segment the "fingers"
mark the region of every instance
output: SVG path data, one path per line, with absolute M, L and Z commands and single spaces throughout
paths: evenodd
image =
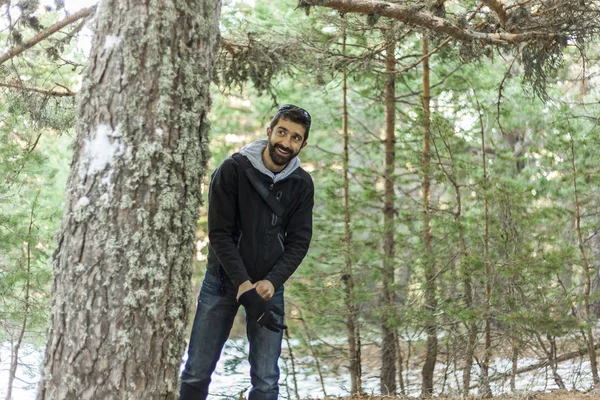
M 271 305 L 271 310 L 275 313 L 281 316 L 284 316 L 284 312 L 278 307 L 274 305 Z
M 257 293 L 266 300 L 268 300 L 272 298 L 274 294 L 274 288 L 271 282 L 267 280 L 261 280 L 256 283 L 256 285 Z
M 282 330 L 287 328 L 288 327 L 284 324 L 279 324 L 278 321 L 277 323 L 273 317 L 269 322 L 268 324 L 264 325 L 266 328 L 274 332 L 278 333 Z
M 281 330 L 269 324 L 270 325 L 265 325 L 263 326 L 273 332 L 277 333 L 281 332 Z
M 266 290 L 257 290 L 257 293 L 266 300 L 270 300 L 272 298 L 272 294 L 270 293 Z
M 288 329 L 287 325 L 283 324 L 280 324 L 276 322 L 275 322 L 271 325 L 275 326 L 275 327 L 283 330 L 284 329 Z
M 272 313 L 266 313 L 261 316 L 257 322 L 264 327 L 274 332 L 278 333 L 282 330 L 287 328 L 287 325 L 278 323 Z M 281 311 L 278 307 L 272 306 L 278 310 L 276 311 Z M 270 311 L 275 311 L 274 309 Z

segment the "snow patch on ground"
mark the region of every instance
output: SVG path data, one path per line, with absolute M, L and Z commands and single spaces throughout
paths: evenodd
M 44 350 L 32 345 L 25 344 L 21 346 L 19 353 L 19 365 L 17 369 L 16 378 L 13 383 L 12 400 L 35 400 L 35 395 L 37 392 L 37 388 L 40 377 L 40 365 L 43 363 Z M 0 345 L 0 398 L 5 399 L 8 389 L 9 374 L 11 361 L 11 347 L 10 342 L 2 342 Z
M 228 340 L 212 379 L 208 400 L 220 400 L 226 398 L 237 399 L 241 393 L 246 395 L 250 387 L 249 368 L 247 361 L 247 344 L 244 339 Z M 312 364 L 310 359 L 296 359 L 296 375 L 294 380 L 289 360 L 282 358 L 280 362 L 281 373 L 280 386 L 280 398 L 285 399 L 295 398 L 295 387 L 297 386 L 300 398 L 323 398 L 324 394 L 318 373 L 313 370 L 299 370 L 299 366 Z M 21 347 L 20 362 L 13 390 L 13 400 L 35 400 L 37 389 L 44 352 L 43 348 L 27 345 Z M 589 361 L 582 359 L 559 364 L 559 372 L 568 390 L 588 390 L 592 385 Z M 538 371 L 517 376 L 516 389 L 521 392 L 547 391 L 557 389 L 552 376 L 551 370 L 542 368 Z M 435 377 L 436 395 L 443 391 L 444 395 L 459 396 L 457 389 L 462 379 L 462 371 L 447 369 L 444 364 L 438 363 Z M 327 396 L 348 396 L 350 385 L 350 377 L 346 374 L 336 374 L 324 372 L 324 385 Z M 0 343 L 0 398 L 6 397 L 10 363 L 10 342 Z M 411 396 L 420 395 L 421 369 L 408 370 L 407 394 Z M 364 390 L 369 394 L 379 394 L 379 376 L 364 370 L 363 376 Z M 491 374 L 510 371 L 511 366 L 510 360 L 496 359 L 491 367 Z M 509 379 L 492 383 L 492 390 L 495 395 L 510 392 Z M 537 363 L 537 359 L 521 359 L 518 367 Z M 476 378 L 479 371 L 473 368 L 473 384 L 477 383 Z M 185 356 L 180 369 L 184 370 Z M 286 346 L 284 342 L 283 353 L 286 354 Z

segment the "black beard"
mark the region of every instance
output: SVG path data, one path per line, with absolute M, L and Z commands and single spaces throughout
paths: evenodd
M 271 159 L 276 165 L 280 166 L 284 166 L 290 162 L 293 158 L 297 156 L 298 153 L 294 153 L 292 149 L 285 148 L 284 146 L 274 144 L 270 142 L 268 143 L 269 150 L 269 154 Z M 290 152 L 290 156 L 283 156 L 276 152 L 277 147 Z

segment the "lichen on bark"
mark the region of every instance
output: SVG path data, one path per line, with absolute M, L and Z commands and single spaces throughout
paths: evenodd
M 154 0 L 142 2 L 109 0 L 99 4 L 95 38 L 86 77 L 79 98 L 77 133 L 71 173 L 66 193 L 67 203 L 54 264 L 53 308 L 39 399 L 172 399 L 176 397 L 179 366 L 184 346 L 184 329 L 189 306 L 189 281 L 200 195 L 200 184 L 209 155 L 207 144 L 209 97 L 212 61 L 218 34 L 219 2 L 206 0 L 161 2 Z M 111 150 L 109 156 L 94 146 L 99 144 Z

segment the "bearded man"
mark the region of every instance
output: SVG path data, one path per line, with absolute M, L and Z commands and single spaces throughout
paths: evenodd
M 246 313 L 246 328 L 248 340 L 251 386 L 248 400 L 273 400 L 279 397 L 279 360 L 284 326 L 284 284 L 295 271 L 307 253 L 312 235 L 312 212 L 314 201 L 314 187 L 310 175 L 300 167 L 299 153 L 307 144 L 312 119 L 307 111 L 294 105 L 287 104 L 280 107 L 266 131 L 267 139 L 254 142 L 224 161 L 212 174 L 208 202 L 208 227 L 209 245 L 207 269 L 198 300 L 196 313 L 189 344 L 187 361 L 181 377 L 180 400 L 202 400 L 207 398 L 210 381 L 240 304 L 244 306 Z

